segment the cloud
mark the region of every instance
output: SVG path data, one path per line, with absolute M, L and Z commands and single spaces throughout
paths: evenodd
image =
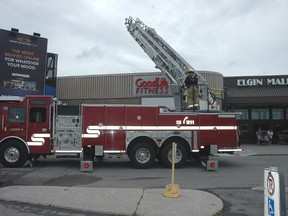
M 147 25 L 155 29 L 159 35 L 187 61 L 196 69 L 216 71 L 222 73 L 226 76 L 235 75 L 287 74 L 288 58 L 288 28 L 286 28 L 286 20 L 288 20 L 288 1 L 284 0 L 243 0 L 239 1 L 221 0 L 214 1 L 206 0 L 201 1 L 195 0 L 186 1 L 182 0 L 153 0 L 139 1 L 125 0 L 121 1 L 117 0 L 64 0 L 60 1 L 52 0 L 48 1 L 28 0 L 1 0 L 0 28 L 7 29 L 14 27 L 19 28 L 21 32 L 29 34 L 39 32 L 44 37 L 48 38 L 48 51 L 59 54 L 58 76 L 71 75 L 112 73 L 143 72 L 157 71 L 154 64 L 128 33 L 124 24 L 125 18 L 130 16 L 134 18 L 138 17 Z
M 99 58 L 99 59 L 103 58 L 104 54 L 103 56 L 103 51 L 101 51 L 100 47 L 96 45 L 97 46 L 91 47 L 93 48 L 86 50 L 82 50 L 84 51 L 80 54 L 76 56 L 76 58 L 81 60 L 82 59 L 87 60 Z

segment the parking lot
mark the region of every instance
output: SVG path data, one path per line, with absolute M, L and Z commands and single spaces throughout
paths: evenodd
M 219 157 L 219 169 L 216 171 L 208 172 L 199 164 L 192 160 L 188 162 L 184 168 L 176 169 L 175 174 L 175 183 L 179 185 L 182 190 L 198 190 L 208 192 L 215 195 L 224 202 L 223 215 L 259 215 L 263 214 L 263 176 L 265 167 L 276 166 L 285 175 L 287 180 L 288 173 L 286 161 L 287 155 L 287 146 L 277 146 L 255 146 L 255 148 L 250 147 L 242 156 L 229 156 Z M 33 168 L 28 167 L 15 169 L 5 168 L 1 168 L 1 187 L 5 187 L 18 185 L 27 186 L 59 187 L 80 188 L 97 189 L 101 188 L 118 189 L 124 188 L 139 189 L 152 189 L 164 191 L 166 185 L 171 183 L 171 170 L 163 167 L 158 161 L 152 169 L 136 169 L 132 168 L 128 158 L 108 158 L 94 163 L 94 172 L 80 172 L 79 169 L 80 164 L 78 159 L 56 159 L 54 156 L 46 159 L 41 158 L 35 163 Z M 121 193 L 117 194 L 114 196 L 121 196 Z

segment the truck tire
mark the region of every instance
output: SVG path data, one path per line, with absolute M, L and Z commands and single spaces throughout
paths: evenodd
M 133 166 L 136 168 L 144 169 L 152 167 L 155 161 L 156 155 L 155 151 L 152 146 L 147 143 L 138 143 L 131 148 L 129 155 L 132 165 Z
M 164 146 L 160 154 L 161 158 L 161 162 L 163 163 L 165 167 L 170 168 L 172 167 L 172 144 L 167 144 L 169 145 Z M 177 145 L 177 146 L 175 162 L 175 167 L 178 168 L 183 167 L 186 162 L 187 158 L 187 152 L 184 146 L 180 144 Z
M 28 153 L 26 148 L 24 145 L 24 144 L 17 140 L 11 140 L 6 142 L 0 146 L 0 161 L 3 166 L 12 168 L 19 167 L 23 166 L 27 161 L 28 157 Z

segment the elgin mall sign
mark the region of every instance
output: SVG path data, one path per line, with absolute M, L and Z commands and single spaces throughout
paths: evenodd
M 250 78 L 244 79 L 246 78 L 241 79 L 237 79 L 237 86 L 272 86 L 288 86 L 288 78 L 275 78 L 271 77 L 269 78 Z

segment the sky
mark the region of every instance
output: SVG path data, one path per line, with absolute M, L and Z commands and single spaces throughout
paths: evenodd
M 0 0 L 1 5 L 0 22 L 0 29 L 9 30 L 13 27 L 19 29 L 20 33 L 28 34 L 39 33 L 43 37 L 48 39 L 48 52 L 58 54 L 58 76 L 72 76 L 146 72 L 158 72 L 153 62 L 131 36 L 124 25 L 126 17 L 138 18 L 148 26 L 154 28 L 158 34 L 196 70 L 214 71 L 229 76 L 288 75 L 288 0 L 282 0 L 148 0 L 51 0 L 47 1 L 35 0 Z

